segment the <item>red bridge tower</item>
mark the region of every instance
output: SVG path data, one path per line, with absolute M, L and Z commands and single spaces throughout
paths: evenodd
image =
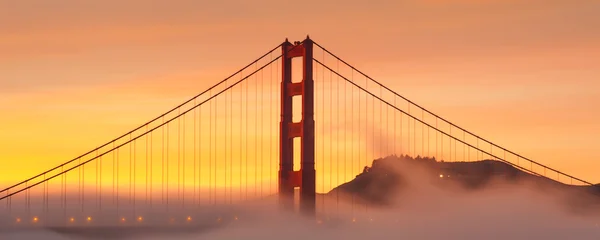
M 302 42 L 297 42 L 292 44 L 286 40 L 282 45 L 283 58 L 282 65 L 281 106 L 280 139 L 280 159 L 279 182 L 280 202 L 288 209 L 293 209 L 294 190 L 297 186 L 300 190 L 300 210 L 306 214 L 314 215 L 316 211 L 315 204 L 316 204 L 315 155 L 315 136 L 314 103 L 313 58 L 313 41 L 308 37 Z M 303 77 L 301 81 L 297 82 L 292 82 L 292 58 L 303 57 Z M 298 122 L 293 122 L 292 117 L 293 110 L 292 97 L 299 96 L 302 98 L 302 119 Z M 300 161 L 301 167 L 299 171 L 294 171 L 293 162 L 294 151 L 293 138 L 301 138 L 300 151 L 301 158 Z

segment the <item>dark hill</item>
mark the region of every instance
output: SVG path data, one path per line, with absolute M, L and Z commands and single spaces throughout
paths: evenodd
M 564 191 L 573 196 L 572 200 L 579 204 L 600 203 L 600 185 L 584 186 L 567 185 L 541 176 L 534 175 L 516 168 L 504 162 L 493 160 L 486 160 L 470 162 L 439 162 L 432 158 L 414 158 L 407 156 L 390 156 L 385 158 L 374 160 L 371 167 L 365 167 L 364 171 L 351 181 L 343 184 L 332 190 L 330 194 L 338 191 L 341 193 L 354 195 L 366 201 L 376 204 L 387 204 L 390 197 L 402 191 L 409 183 L 407 173 L 412 171 L 411 168 L 423 169 L 426 174 L 423 179 L 441 187 L 459 187 L 471 191 L 483 190 L 493 182 L 502 182 L 515 185 L 521 183 L 526 183 L 543 192 L 557 191 Z M 592 197 L 580 197 L 587 194 Z

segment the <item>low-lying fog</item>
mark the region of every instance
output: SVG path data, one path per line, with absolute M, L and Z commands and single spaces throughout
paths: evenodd
M 600 216 L 591 209 L 575 213 L 563 200 L 566 196 L 558 192 L 549 191 L 541 192 L 530 184 L 510 185 L 499 181 L 480 191 L 470 192 L 449 187 L 441 188 L 422 177 L 432 174 L 424 170 L 411 169 L 410 171 L 397 170 L 408 177 L 409 184 L 396 195 L 393 206 L 378 208 L 356 205 L 352 208 L 338 205 L 336 196 L 330 196 L 323 208 L 323 198 L 318 199 L 319 209 L 324 209 L 327 213 L 314 219 L 280 209 L 274 199 L 233 207 L 215 207 L 194 217 L 195 223 L 166 223 L 156 222 L 143 227 L 81 227 L 74 230 L 67 228 L 56 229 L 34 228 L 30 229 L 14 227 L 14 224 L 0 229 L 0 239 L 46 239 L 50 240 L 69 239 L 104 239 L 109 238 L 132 239 L 285 239 L 339 239 L 352 240 L 389 239 L 517 239 L 600 239 Z M 184 216 L 188 213 L 174 210 L 168 214 Z M 147 214 L 147 218 L 151 218 L 152 214 Z

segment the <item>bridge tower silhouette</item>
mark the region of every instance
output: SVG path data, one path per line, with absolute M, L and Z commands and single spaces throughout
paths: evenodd
M 313 64 L 313 43 L 308 36 L 303 42 L 295 42 L 293 46 L 287 39 L 282 45 L 282 53 L 283 57 L 282 64 L 281 103 L 280 144 L 280 155 L 279 186 L 281 202 L 286 208 L 293 207 L 293 196 L 295 187 L 299 187 L 300 191 L 300 210 L 308 214 L 315 214 L 316 193 L 315 150 L 314 94 Z M 302 58 L 302 79 L 299 81 L 292 81 L 292 59 L 297 57 Z M 292 121 L 293 108 L 292 99 L 295 95 L 301 97 L 301 119 L 298 123 Z M 300 171 L 294 171 L 293 161 L 294 149 L 293 138 L 300 138 Z

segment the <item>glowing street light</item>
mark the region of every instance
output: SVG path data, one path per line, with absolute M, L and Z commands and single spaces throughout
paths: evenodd
M 144 221 L 143 220 L 143 217 L 141 216 L 139 216 L 137 220 L 140 222 Z
M 192 220 L 191 216 L 188 216 L 186 219 L 188 222 Z
M 34 223 L 38 222 L 39 218 L 38 220 L 38 217 L 34 217 L 33 220 Z
M 126 218 L 124 217 L 122 217 L 121 220 L 121 222 L 126 222 Z
M 16 222 L 19 223 L 21 222 L 21 219 L 20 218 L 16 218 Z
M 88 223 L 89 222 L 93 221 L 92 220 L 92 219 L 89 215 L 87 218 Z
M 72 224 L 75 220 L 72 216 L 69 220 Z

